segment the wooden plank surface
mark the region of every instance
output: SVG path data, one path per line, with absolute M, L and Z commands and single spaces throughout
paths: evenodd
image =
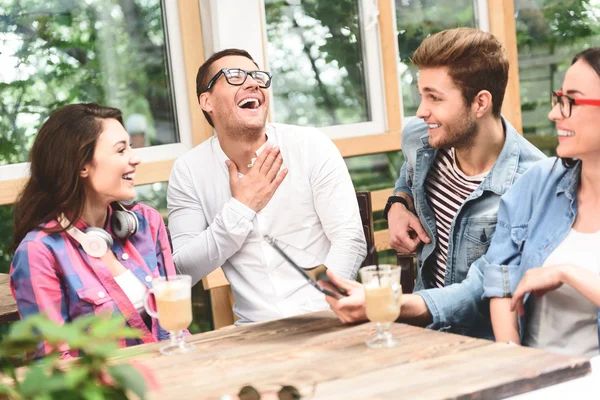
M 586 359 L 558 355 L 535 349 L 493 342 L 434 331 L 402 324 L 393 324 L 393 333 L 403 341 L 397 348 L 371 350 L 363 343 L 376 332 L 372 323 L 352 326 L 341 325 L 331 312 L 326 311 L 242 327 L 229 327 L 187 338 L 197 346 L 194 351 L 185 355 L 163 356 L 157 351 L 162 343 L 124 349 L 116 360 L 135 360 L 153 370 L 161 387 L 160 391 L 150 393 L 149 399 L 175 398 L 180 399 L 217 399 L 226 394 L 236 394 L 243 385 L 250 384 L 262 392 L 281 389 L 281 385 L 293 385 L 305 396 L 315 399 L 356 399 L 360 398 L 387 399 L 407 398 L 430 399 L 453 398 L 459 399 L 500 398 L 551 385 L 588 374 L 591 366 Z
M 19 320 L 19 316 L 16 303 L 12 295 L 10 290 L 9 279 L 9 274 L 0 274 L 0 324 L 4 324 L 12 322 Z

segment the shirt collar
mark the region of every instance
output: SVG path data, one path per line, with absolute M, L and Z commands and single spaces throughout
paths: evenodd
M 501 117 L 505 135 L 505 141 L 502 149 L 488 176 L 482 184 L 482 190 L 490 190 L 498 194 L 503 194 L 513 185 L 518 168 L 521 148 L 519 144 L 520 136 L 512 125 L 503 117 Z
M 564 193 L 571 200 L 576 198 L 577 189 L 579 185 L 580 181 L 581 173 L 581 168 L 582 164 L 579 160 L 572 168 L 567 168 L 563 166 L 561 161 L 558 157 L 555 162 L 561 165 L 556 165 L 552 168 L 557 168 L 557 167 L 565 169 L 564 175 L 558 183 L 556 192 L 557 194 Z

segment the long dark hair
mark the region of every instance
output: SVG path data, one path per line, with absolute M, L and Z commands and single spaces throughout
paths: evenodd
M 56 219 L 63 213 L 71 214 L 71 221 L 79 220 L 84 210 L 86 195 L 80 172 L 84 165 L 92 161 L 97 140 L 102 130 L 102 122 L 106 119 L 115 119 L 123 125 L 122 114 L 118 109 L 90 103 L 67 105 L 53 112 L 37 134 L 30 153 L 30 177 L 17 199 L 14 215 L 14 236 L 12 250 L 14 251 L 29 231 L 38 228 L 41 224 Z M 65 229 L 50 228 L 43 231 L 61 231 Z
M 576 62 L 581 60 L 588 64 L 597 74 L 600 79 L 600 47 L 592 47 L 581 52 L 575 55 L 572 61 L 571 65 L 575 64 Z M 577 164 L 578 160 L 571 158 L 561 158 L 561 161 L 564 167 L 568 168 L 572 168 Z

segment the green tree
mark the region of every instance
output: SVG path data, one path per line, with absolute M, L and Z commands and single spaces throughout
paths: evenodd
M 322 1 L 316 0 L 306 0 L 297 5 L 289 5 L 286 1 L 280 0 L 266 3 L 267 32 L 269 43 L 269 55 L 275 81 L 274 90 L 277 121 L 295 124 L 319 126 L 335 125 L 367 121 L 369 119 L 365 81 L 365 70 L 362 49 L 362 37 L 357 0 Z

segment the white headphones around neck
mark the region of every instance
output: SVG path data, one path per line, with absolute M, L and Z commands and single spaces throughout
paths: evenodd
M 86 253 L 91 256 L 97 258 L 103 257 L 113 246 L 113 239 L 111 235 L 103 229 L 95 227 L 90 227 L 86 229 L 85 233 L 73 225 L 65 231 L 78 242 L 80 243 Z M 123 240 L 127 239 L 136 233 L 139 226 L 139 222 L 135 213 L 126 209 L 118 201 L 110 205 L 117 204 L 122 210 L 113 210 L 110 223 L 112 232 L 116 238 Z M 63 214 L 59 219 L 60 224 L 65 228 L 71 223 Z

